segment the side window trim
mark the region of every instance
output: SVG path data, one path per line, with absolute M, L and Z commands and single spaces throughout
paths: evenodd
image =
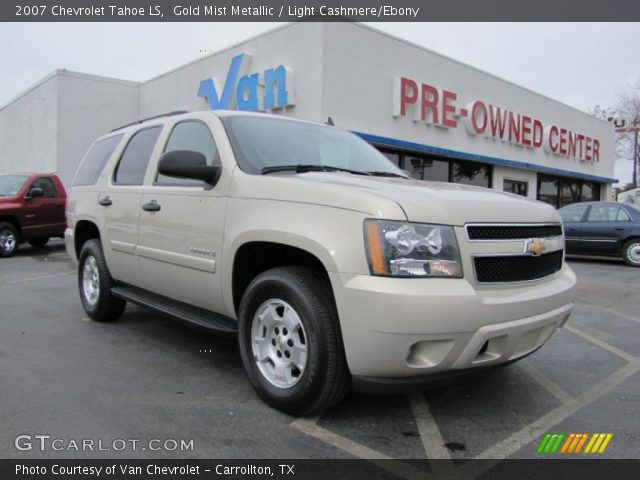
M 130 135 L 120 152 L 118 159 L 113 169 L 110 178 L 110 184 L 114 187 L 139 187 L 144 185 L 144 181 L 149 167 L 152 163 L 153 154 L 158 147 L 160 137 L 164 128 L 163 124 L 155 124 L 135 131 Z M 140 133 L 147 130 L 156 129 L 154 128 L 159 128 L 159 132 L 146 164 L 145 172 L 143 173 L 142 182 L 138 184 L 128 184 L 116 182 L 116 177 L 123 158 L 132 140 Z

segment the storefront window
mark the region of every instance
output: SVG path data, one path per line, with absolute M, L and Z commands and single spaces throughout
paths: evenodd
M 400 153 L 391 151 L 380 150 L 381 153 L 385 156 L 395 165 L 399 167 L 400 167 Z
M 526 197 L 528 194 L 528 182 L 524 181 L 520 181 L 508 179 L 504 179 L 503 184 L 503 191 L 507 192 L 512 193 Z
M 490 188 L 490 176 L 491 171 L 490 166 L 474 162 L 457 161 L 453 161 L 452 166 L 452 177 L 451 181 L 455 183 L 459 183 L 476 186 Z
M 581 201 L 581 189 L 582 183 L 574 179 L 562 179 L 561 184 L 561 192 L 560 207 L 573 203 Z
M 544 175 L 538 175 L 538 186 L 537 199 L 541 201 L 545 202 L 557 208 L 558 206 L 558 187 L 559 179 L 556 177 L 552 177 Z
M 449 182 L 449 162 L 445 160 L 440 160 L 410 155 L 405 155 L 405 169 L 409 171 L 413 177 L 423 180 Z
M 595 188 L 600 186 L 591 182 L 585 182 L 582 184 L 581 201 L 595 201 L 599 200 L 600 188 Z

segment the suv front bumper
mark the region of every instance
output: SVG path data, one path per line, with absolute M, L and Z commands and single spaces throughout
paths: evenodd
M 348 365 L 353 377 L 372 377 L 379 383 L 388 380 L 397 385 L 405 378 L 407 384 L 416 383 L 419 377 L 484 367 L 496 366 L 524 357 L 542 346 L 567 320 L 572 310 L 576 277 L 567 265 L 552 277 L 524 284 L 476 287 L 464 279 L 436 279 L 396 278 L 329 273 L 337 304 Z

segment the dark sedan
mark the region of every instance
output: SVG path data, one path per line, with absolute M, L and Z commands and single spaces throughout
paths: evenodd
M 603 202 L 586 202 L 584 203 L 575 203 L 564 207 L 559 210 L 564 226 L 567 254 L 610 256 L 621 256 L 628 265 L 640 267 L 640 211 L 637 207 L 627 204 Z

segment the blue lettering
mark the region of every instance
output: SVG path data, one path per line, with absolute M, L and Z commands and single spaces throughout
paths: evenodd
M 242 65 L 244 54 L 239 54 L 233 58 L 228 72 L 221 97 L 218 97 L 216 89 L 213 80 L 210 78 L 201 81 L 198 93 L 198 97 L 204 97 L 208 102 L 211 110 L 222 109 L 227 109 L 231 107 L 231 103 L 238 74 Z
M 253 111 L 258 111 L 258 95 L 257 97 L 259 75 L 256 73 L 251 75 L 243 76 L 238 83 L 236 103 L 237 103 L 238 110 Z
M 274 69 L 269 69 L 264 72 L 265 84 L 264 109 L 270 109 L 281 108 L 288 105 L 288 95 L 286 81 L 286 67 L 281 65 Z M 274 97 L 276 88 L 277 88 L 277 102 Z

